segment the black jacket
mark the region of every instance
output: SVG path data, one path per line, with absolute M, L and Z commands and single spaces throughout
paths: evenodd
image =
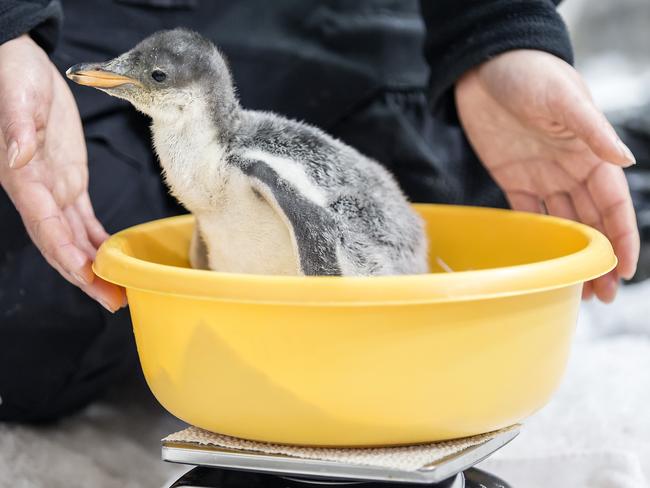
M 230 59 L 243 104 L 250 108 L 272 110 L 326 127 L 379 90 L 420 90 L 428 84 L 432 103 L 449 100 L 450 88 L 463 72 L 489 58 L 511 49 L 526 48 L 546 51 L 572 63 L 572 51 L 567 31 L 551 0 L 277 0 L 271 2 L 263 0 L 64 0 L 62 9 L 60 0 L 0 0 L 0 43 L 26 32 L 51 54 L 61 70 L 76 62 L 105 59 L 125 51 L 152 31 L 183 25 L 199 31 L 216 41 Z M 83 116 L 113 101 L 85 90 L 75 91 Z M 87 96 L 93 103 L 83 103 Z

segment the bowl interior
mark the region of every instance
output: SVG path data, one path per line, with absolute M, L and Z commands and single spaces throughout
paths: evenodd
M 454 271 L 478 270 L 528 264 L 557 258 L 575 253 L 585 248 L 590 242 L 589 236 L 573 225 L 562 225 L 558 219 L 546 218 L 530 214 L 506 211 L 438 206 L 434 209 L 427 205 L 415 206 L 425 220 L 430 250 L 429 255 L 431 272 L 445 272 L 445 264 Z M 137 259 L 163 265 L 189 268 L 188 252 L 194 221 L 187 219 L 180 221 L 171 219 L 160 221 L 156 228 L 141 227 L 130 229 L 131 237 L 123 248 L 125 253 Z
M 414 206 L 425 221 L 429 240 L 430 274 L 371 277 L 321 277 L 250 275 L 189 269 L 188 254 L 194 222 L 192 215 L 158 220 L 127 229 L 113 236 L 100 247 L 93 269 L 101 278 L 125 287 L 154 291 L 167 294 L 252 302 L 297 303 L 354 303 L 361 305 L 373 303 L 396 304 L 475 299 L 534 292 L 576 284 L 604 274 L 617 264 L 609 241 L 597 231 L 579 223 L 546 216 L 486 208 L 423 204 Z

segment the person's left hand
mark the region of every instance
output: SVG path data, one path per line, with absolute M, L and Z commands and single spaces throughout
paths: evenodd
M 617 268 L 608 274 L 584 285 L 583 297 L 588 298 L 594 294 L 606 303 L 614 299 L 620 278 L 629 279 L 635 274 L 640 245 L 634 210 L 626 179 L 621 168 L 634 164 L 633 155 L 621 141 L 602 113 L 596 108 L 581 77 L 569 64 L 550 54 L 531 50 L 516 50 L 497 56 L 465 74 L 455 85 L 455 96 L 459 117 L 470 142 L 484 165 L 504 192 L 513 209 L 534 212 L 542 212 L 579 221 L 597 228 L 609 237 L 619 261 Z

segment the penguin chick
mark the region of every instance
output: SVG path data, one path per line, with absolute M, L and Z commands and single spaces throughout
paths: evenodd
M 156 33 L 142 41 L 131 50 L 107 62 L 78 64 L 67 70 L 67 77 L 80 84 L 91 86 L 128 101 L 152 119 L 153 142 L 171 193 L 196 217 L 197 224 L 190 252 L 192 266 L 227 272 L 294 275 L 382 275 L 423 273 L 427 271 L 427 247 L 422 220 L 412 209 L 392 176 L 379 164 L 313 126 L 267 112 L 244 110 L 239 104 L 227 64 L 219 50 L 208 40 L 193 31 L 176 29 Z

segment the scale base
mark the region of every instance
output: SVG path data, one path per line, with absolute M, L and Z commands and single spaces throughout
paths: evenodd
M 519 425 L 511 429 L 497 433 L 492 437 L 411 471 L 370 464 L 354 464 L 330 460 L 299 458 L 283 454 L 272 454 L 263 452 L 206 445 L 185 441 L 162 440 L 162 459 L 169 462 L 195 466 L 170 487 L 203 488 L 418 488 L 418 486 L 432 488 L 509 488 L 508 484 L 493 475 L 477 469 L 474 466 L 514 439 L 519 432 Z
M 358 488 L 404 488 L 406 483 L 394 483 L 382 481 L 356 481 L 299 478 L 255 472 L 251 472 L 199 466 L 192 469 L 186 473 L 169 488 L 313 488 L 345 488 L 349 485 L 358 485 Z M 425 485 L 431 488 L 512 488 L 506 483 L 497 477 L 476 468 L 470 468 L 441 482 Z

